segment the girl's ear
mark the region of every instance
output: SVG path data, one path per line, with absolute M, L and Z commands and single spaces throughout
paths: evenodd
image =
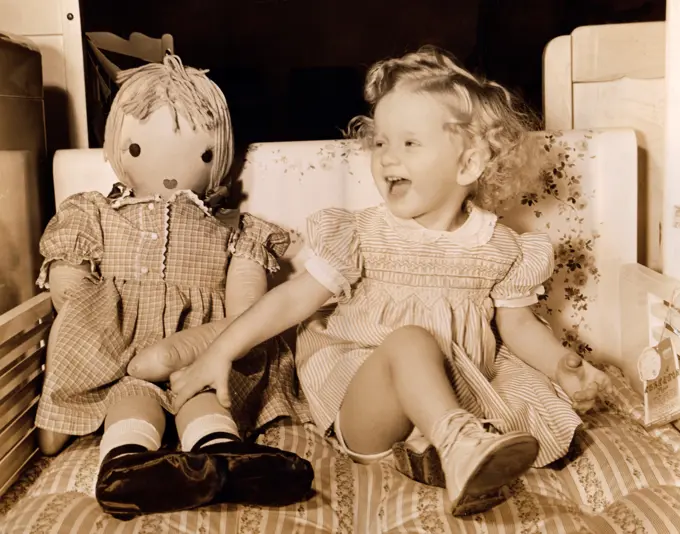
M 457 179 L 457 183 L 462 186 L 468 186 L 473 184 L 480 177 L 489 161 L 490 157 L 490 151 L 488 146 L 485 142 L 481 142 L 468 149 L 463 154 L 461 160 L 461 167 Z

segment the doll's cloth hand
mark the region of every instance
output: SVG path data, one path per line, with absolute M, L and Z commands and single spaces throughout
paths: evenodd
M 201 353 L 205 352 L 225 325 L 223 320 L 217 323 L 209 323 L 175 333 L 141 350 L 133 357 L 128 365 L 127 371 L 129 375 L 139 379 L 154 382 L 160 382 L 167 381 L 172 373 L 192 364 Z
M 189 366 L 174 372 L 170 376 L 171 389 L 176 395 L 174 403 L 177 410 L 187 401 L 207 387 L 215 390 L 219 403 L 226 408 L 230 408 L 230 398 L 228 386 L 230 373 L 232 368 L 232 362 L 221 350 L 216 350 L 214 344 L 202 354 Z
M 569 353 L 561 358 L 558 364 L 555 381 L 564 391 L 572 401 L 574 410 L 580 413 L 584 413 L 592 409 L 598 396 L 611 391 L 611 382 L 608 376 L 575 353 Z

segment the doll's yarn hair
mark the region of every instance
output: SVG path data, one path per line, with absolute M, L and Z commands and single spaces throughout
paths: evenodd
M 401 89 L 432 94 L 440 100 L 451 113 L 454 121 L 446 126 L 450 131 L 464 133 L 470 146 L 483 146 L 488 152 L 489 159 L 485 169 L 476 184 L 477 190 L 474 194 L 475 203 L 486 209 L 495 210 L 501 206 L 508 207 L 520 194 L 538 191 L 551 161 L 538 138 L 528 134 L 539 125 L 533 115 L 508 91 L 499 84 L 474 75 L 463 68 L 443 52 L 429 46 L 399 58 L 379 61 L 370 68 L 365 79 L 364 98 L 374 109 L 380 100 L 394 90 Z M 347 135 L 359 139 L 369 147 L 373 145 L 374 126 L 372 116 L 358 116 L 351 120 Z
M 162 63 L 153 63 L 119 72 L 117 81 L 120 85 L 106 122 L 104 148 L 105 155 L 119 179 L 124 179 L 121 161 L 121 132 L 124 118 L 129 115 L 141 121 L 166 105 L 174 116 L 176 132 L 179 129 L 179 115 L 188 121 L 194 130 L 198 128 L 215 133 L 214 159 L 208 190 L 215 190 L 227 175 L 232 163 L 234 151 L 230 113 L 224 95 L 217 85 L 206 76 L 206 71 L 184 66 L 177 55 L 167 54 Z

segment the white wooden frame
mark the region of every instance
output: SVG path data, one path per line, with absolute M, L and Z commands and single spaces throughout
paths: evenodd
M 543 85 L 545 128 L 549 130 L 566 129 L 633 128 L 636 132 L 639 148 L 640 203 L 638 209 L 639 233 L 640 237 L 639 252 L 641 263 L 657 271 L 662 271 L 662 238 L 661 231 L 664 207 L 665 127 L 666 108 L 665 101 L 666 84 L 665 80 L 666 58 L 666 22 L 652 22 L 587 26 L 575 29 L 572 34 L 555 38 L 545 47 Z
M 54 87 L 64 92 L 68 101 L 69 141 L 68 146 L 75 148 L 85 148 L 89 147 L 87 120 L 81 24 L 79 0 L 0 0 L 0 30 L 27 37 L 38 46 L 42 54 L 43 70 L 43 86 Z
M 665 45 L 666 63 L 666 116 L 665 143 L 668 148 L 665 155 L 664 206 L 663 224 L 664 231 L 662 243 L 664 260 L 663 273 L 680 281 L 680 158 L 677 151 L 680 146 L 680 0 L 667 0 L 666 4 L 667 8 L 666 21 L 667 28 Z

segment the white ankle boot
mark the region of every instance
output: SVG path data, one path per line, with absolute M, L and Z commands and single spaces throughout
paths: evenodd
M 441 419 L 433 429 L 432 440 L 439 453 L 453 515 L 467 515 L 483 512 L 495 506 L 507 498 L 507 486 L 529 469 L 538 455 L 539 445 L 536 439 L 528 433 L 515 431 L 504 434 L 499 434 L 486 431 L 478 418 L 463 410 L 456 410 Z

